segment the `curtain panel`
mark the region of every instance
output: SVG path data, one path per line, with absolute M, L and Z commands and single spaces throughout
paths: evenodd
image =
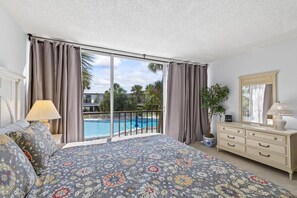
M 270 109 L 273 104 L 273 88 L 272 84 L 267 84 L 266 83 L 264 92 L 263 107 L 263 122 L 261 123 L 267 124 L 267 113 L 269 109 Z
M 81 56 L 80 48 L 66 43 L 60 42 L 42 41 L 32 38 L 30 48 L 28 96 L 28 106 L 27 111 L 31 108 L 36 100 L 52 100 L 61 116 L 61 119 L 50 121 L 52 134 L 53 133 L 63 134 L 63 142 L 70 142 L 83 141 L 84 137 L 83 130 L 82 96 L 83 92 L 82 87 Z
M 186 64 L 170 63 L 169 65 L 167 85 L 167 95 L 166 128 L 166 134 L 184 143 L 189 144 L 202 139 L 203 135 L 208 129 L 208 113 L 207 109 L 201 108 L 201 99 L 200 92 L 202 88 L 207 87 L 207 66 L 205 66 Z

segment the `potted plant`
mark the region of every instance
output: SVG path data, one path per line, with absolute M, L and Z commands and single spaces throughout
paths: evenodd
M 202 108 L 207 108 L 208 110 L 208 129 L 207 133 L 203 135 L 203 142 L 205 146 L 210 147 L 214 146 L 216 141 L 211 129 L 211 125 L 212 119 L 214 115 L 220 115 L 221 117 L 221 114 L 225 113 L 226 109 L 227 108 L 223 107 L 221 103 L 222 103 L 228 99 L 229 90 L 227 86 L 222 86 L 218 84 L 216 84 L 210 87 L 204 88 L 201 91 L 202 104 Z

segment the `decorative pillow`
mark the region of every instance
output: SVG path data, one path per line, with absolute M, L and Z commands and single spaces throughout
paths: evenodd
M 31 189 L 35 182 L 37 177 L 35 172 L 31 164 L 17 144 L 9 137 L 3 134 L 0 134 L 0 197 L 24 197 Z
M 13 139 L 19 146 L 23 151 L 29 160 L 32 164 L 33 167 L 38 175 L 42 173 L 40 172 L 45 169 L 47 165 L 48 160 L 57 149 L 56 143 L 55 142 L 52 136 L 47 127 L 47 126 L 40 122 L 35 122 L 22 131 L 10 132 L 6 134 Z

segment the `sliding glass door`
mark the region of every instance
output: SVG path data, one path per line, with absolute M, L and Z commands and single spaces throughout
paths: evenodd
M 162 132 L 162 128 L 163 112 L 162 114 L 163 102 L 162 65 L 157 64 L 153 64 L 149 62 L 140 60 L 116 57 L 114 59 L 114 111 L 113 115 L 114 121 L 114 127 L 113 136 L 124 136 L 137 134 Z
M 110 136 L 110 129 L 111 131 L 110 122 L 110 88 L 111 84 L 110 79 L 111 66 L 110 61 L 110 56 L 108 56 L 86 52 L 82 52 L 82 61 L 83 87 L 84 91 L 83 100 L 84 127 L 84 134 L 85 140 L 95 139 L 100 138 L 106 138 Z
M 84 132 L 86 140 L 119 136 L 124 136 L 145 133 L 163 133 L 163 65 L 140 60 L 96 54 L 88 52 L 83 52 L 83 78 L 84 94 L 83 98 L 84 124 Z

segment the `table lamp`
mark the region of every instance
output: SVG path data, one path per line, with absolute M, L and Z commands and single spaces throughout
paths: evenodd
M 49 120 L 57 119 L 61 118 L 61 117 L 51 100 L 37 100 L 27 115 L 26 118 L 27 121 L 38 121 L 43 122 L 50 130 L 50 125 L 48 121 Z
M 274 125 L 275 129 L 284 131 L 285 130 L 286 121 L 282 119 L 282 116 L 291 116 L 293 115 L 292 111 L 286 104 L 278 102 L 277 102 L 273 104 L 269 110 L 268 109 L 267 115 L 273 115 L 277 117 L 274 120 Z

